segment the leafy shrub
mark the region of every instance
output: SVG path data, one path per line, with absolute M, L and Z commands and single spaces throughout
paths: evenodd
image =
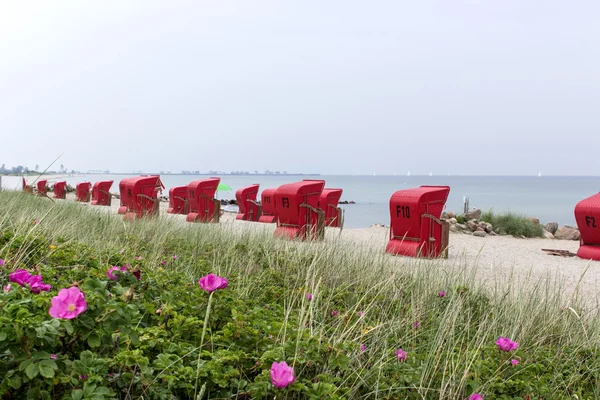
M 486 212 L 481 215 L 480 220 L 487 222 L 492 224 L 496 233 L 511 235 L 518 237 L 522 236 L 530 238 L 538 237 L 542 237 L 543 231 L 541 225 L 533 222 L 526 217 L 513 213 L 495 214 L 491 211 Z

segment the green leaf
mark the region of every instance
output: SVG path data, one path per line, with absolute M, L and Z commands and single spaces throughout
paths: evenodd
M 69 333 L 69 335 L 73 334 L 74 330 L 72 325 L 70 321 L 66 320 L 63 320 L 65 321 L 62 321 L 64 327 L 68 335 Z
M 86 382 L 83 389 L 84 390 L 84 394 L 86 398 L 91 397 L 95 390 L 97 386 L 96 384 L 90 384 Z
M 57 369 L 57 366 L 54 360 L 50 359 L 46 359 L 48 360 L 44 360 L 39 363 L 39 370 L 41 375 L 46 378 L 53 378 L 55 374 L 55 369 Z
M 33 354 L 33 359 L 36 360 L 43 360 L 48 359 L 50 358 L 50 354 L 46 352 L 42 351 L 38 351 Z
M 4 341 L 7 337 L 7 334 L 4 332 L 0 332 L 0 341 Z
M 77 390 L 73 390 L 71 394 L 71 398 L 74 400 L 81 400 L 83 397 L 83 391 L 79 389 L 75 389 Z
M 93 333 L 89 335 L 87 341 L 90 347 L 93 348 L 99 347 L 101 345 L 101 341 L 99 336 L 95 333 Z
M 25 368 L 25 372 L 26 374 L 29 378 L 30 379 L 34 379 L 39 373 L 39 371 L 38 364 L 32 363 Z
M 9 386 L 15 390 L 20 388 L 22 383 L 21 378 L 19 375 L 16 375 L 9 378 Z

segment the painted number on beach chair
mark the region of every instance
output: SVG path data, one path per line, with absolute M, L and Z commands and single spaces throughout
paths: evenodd
M 595 222 L 595 217 L 591 216 L 586 216 L 585 219 L 587 227 L 597 228 L 596 221 Z
M 403 206 L 397 205 L 396 207 L 396 211 L 397 217 L 401 217 L 405 218 L 410 219 L 410 207 L 408 206 Z
M 289 202 L 289 198 L 287 197 L 283 197 L 282 200 L 282 207 L 287 208 L 289 208 L 290 207 Z
M 264 203 L 269 203 L 270 205 L 271 201 L 271 197 L 264 197 Z

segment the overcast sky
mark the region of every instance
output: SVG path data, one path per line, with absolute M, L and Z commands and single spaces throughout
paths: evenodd
M 275 170 L 329 174 L 429 174 L 577 174 L 600 174 L 600 30 L 598 1 L 517 0 L 363 1 L 346 0 L 194 1 L 28 1 L 0 0 L 0 164 L 46 165 L 62 153 L 59 163 L 76 170 L 108 169 L 112 171 Z

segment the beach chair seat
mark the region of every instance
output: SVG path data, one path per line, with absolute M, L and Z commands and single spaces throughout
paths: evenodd
M 186 215 L 189 211 L 188 190 L 188 186 L 178 186 L 169 189 L 169 206 L 166 212 L 169 214 L 181 214 Z
M 47 180 L 39 180 L 37 183 L 37 195 L 47 197 L 47 189 L 48 191 L 47 184 Z
M 215 223 L 219 223 L 221 214 L 221 202 L 214 197 L 221 179 L 217 177 L 210 177 L 212 178 L 194 181 L 187 185 L 188 191 L 189 211 L 186 217 L 186 222 Z
M 311 180 L 282 185 L 275 191 L 274 198 L 277 216 L 277 225 L 274 236 L 292 239 L 305 240 L 321 240 L 324 238 L 325 216 L 325 212 L 318 207 L 319 200 L 326 181 L 321 181 Z
M 259 184 L 253 184 L 253 185 L 240 189 L 236 191 L 236 200 L 238 205 L 239 211 L 236 217 L 237 220 L 258 221 L 261 215 L 261 205 L 256 200 L 259 188 Z
M 422 186 L 418 188 L 397 191 L 390 197 L 390 214 L 391 218 L 390 231 L 390 240 L 386 247 L 386 252 L 396 255 L 430 258 L 442 257 L 447 259 L 448 253 L 449 231 L 449 223 L 440 219 L 451 188 L 447 186 Z
M 96 206 L 111 206 L 112 202 L 112 196 L 109 191 L 113 183 L 112 179 L 108 181 L 101 181 L 95 182 L 92 188 L 91 199 L 91 205 Z
M 26 179 L 23 176 L 22 181 L 22 189 L 24 193 L 33 194 L 33 186 L 31 185 L 27 185 Z
M 256 204 L 259 208 L 257 213 L 261 214 L 260 215 L 257 222 L 266 223 L 275 223 L 277 214 L 274 197 L 275 193 L 277 189 L 264 189 L 261 194 L 261 200 L 260 204 Z
M 76 201 L 79 202 L 88 202 L 90 201 L 91 193 L 90 194 L 91 188 L 91 183 L 89 182 L 81 182 L 76 185 Z
M 337 206 L 344 190 L 341 189 L 325 188 L 322 192 L 319 201 L 319 208 L 325 212 L 325 226 L 343 228 L 344 218 L 343 209 Z
M 65 199 L 66 197 L 66 189 L 65 191 L 66 185 L 66 181 L 59 181 L 54 184 L 53 190 L 53 194 L 54 192 L 53 198 L 58 199 Z
M 160 199 L 157 194 L 165 188 L 158 175 L 150 175 L 123 179 L 119 184 L 120 196 L 121 205 L 118 212 L 123 215 L 123 220 L 132 220 L 140 218 L 158 216 L 160 212 Z
M 577 225 L 580 232 L 580 246 L 577 252 L 577 257 L 587 260 L 596 260 L 600 261 L 600 192 L 577 203 L 574 212 Z

